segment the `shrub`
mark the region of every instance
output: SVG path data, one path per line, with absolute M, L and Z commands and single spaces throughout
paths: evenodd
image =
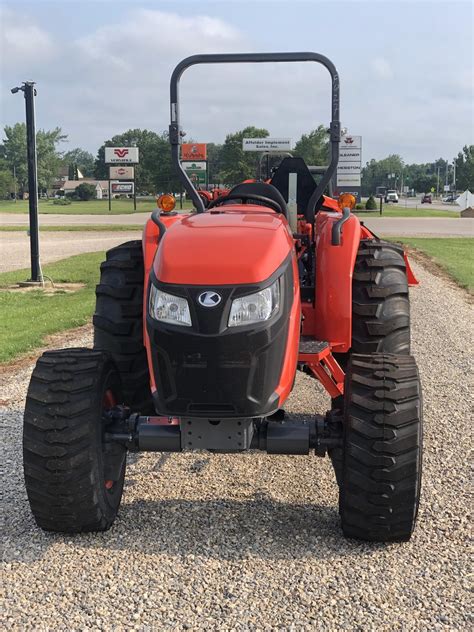
M 87 201 L 96 198 L 96 188 L 94 185 L 87 183 L 81 183 L 76 189 L 76 194 L 79 199 L 83 201 Z
M 371 195 L 368 199 L 365 206 L 366 210 L 377 210 L 377 203 L 374 197 Z
M 53 205 L 65 206 L 70 205 L 72 203 L 70 199 L 60 198 L 62 199 L 54 199 L 53 201 Z
M 355 207 L 355 210 L 363 210 L 365 207 L 363 203 L 357 203 Z

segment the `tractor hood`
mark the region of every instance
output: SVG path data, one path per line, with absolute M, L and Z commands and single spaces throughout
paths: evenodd
M 164 283 L 188 285 L 236 285 L 258 283 L 270 277 L 286 258 L 293 247 L 293 241 L 285 218 L 270 210 L 266 210 L 259 206 L 245 205 L 232 205 L 232 211 L 208 212 L 187 216 L 173 224 L 165 233 L 161 239 L 154 262 L 154 271 L 158 280 Z

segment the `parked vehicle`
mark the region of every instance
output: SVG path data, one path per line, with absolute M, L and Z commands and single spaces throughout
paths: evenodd
M 45 530 L 67 532 L 104 531 L 114 523 L 121 500 L 128 451 L 180 452 L 198 450 L 227 453 L 261 450 L 270 454 L 329 455 L 339 488 L 339 511 L 342 529 L 346 537 L 385 542 L 409 540 L 415 525 L 421 485 L 422 413 L 421 385 L 416 362 L 410 351 L 409 282 L 416 284 L 402 247 L 376 237 L 353 213 L 355 196 L 343 192 L 337 202 L 323 194 L 337 168 L 340 138 L 338 73 L 330 60 L 316 53 L 202 54 L 183 60 L 172 73 L 169 139 L 174 167 L 197 212 L 175 213 L 175 199 L 164 194 L 145 226 L 142 240 L 128 242 L 107 251 L 96 290 L 93 349 L 64 349 L 42 353 L 32 374 L 26 402 L 23 447 L 26 490 L 36 523 Z M 179 117 L 178 90 L 181 73 L 194 64 L 314 61 L 326 67 L 332 78 L 331 162 L 317 184 L 302 158 L 285 157 L 269 182 L 246 181 L 205 203 L 180 164 L 181 127 Z M 293 388 L 298 370 L 318 380 L 332 400 L 329 411 L 290 417 L 283 408 Z M 286 201 L 291 184 L 297 199 L 288 207 Z
M 427 203 L 432 204 L 432 195 L 431 193 L 427 193 L 423 195 L 421 199 L 421 203 L 423 204 Z
M 397 203 L 399 202 L 399 199 L 398 194 L 396 190 L 388 190 L 385 195 L 385 202 L 388 203 L 390 202 Z
M 450 193 L 442 199 L 442 202 L 445 203 L 453 203 L 456 199 L 457 195 L 453 193 Z

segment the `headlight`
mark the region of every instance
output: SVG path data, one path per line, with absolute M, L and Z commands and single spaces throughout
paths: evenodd
M 149 303 L 149 314 L 156 320 L 173 324 L 188 326 L 192 325 L 190 312 L 188 303 L 186 299 L 181 297 L 171 295 L 161 291 L 151 284 Z
M 260 322 L 268 320 L 275 312 L 278 309 L 280 301 L 280 282 L 278 279 L 273 285 L 258 292 L 253 294 L 235 299 L 232 303 L 228 324 L 229 327 L 237 326 Z

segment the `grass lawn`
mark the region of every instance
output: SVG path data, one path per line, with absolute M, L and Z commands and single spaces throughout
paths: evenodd
M 55 214 L 78 215 L 86 214 L 97 215 L 106 215 L 131 214 L 135 212 L 133 206 L 133 200 L 129 199 L 114 199 L 112 202 L 112 211 L 108 210 L 108 200 L 93 200 L 85 202 L 79 201 L 73 201 L 69 206 L 54 205 L 52 200 L 39 200 L 39 214 Z M 16 214 L 28 213 L 28 200 L 8 201 L 0 200 L 0 212 Z M 150 212 L 156 208 L 156 201 L 152 199 L 137 200 L 137 212 Z M 192 208 L 191 202 L 183 202 L 183 209 Z M 180 210 L 179 200 L 175 206 Z
M 123 225 L 105 224 L 78 225 L 48 225 L 40 226 L 40 232 L 63 232 L 67 231 L 78 232 L 105 232 L 115 232 L 139 230 L 143 230 L 144 224 Z M 0 232 L 25 232 L 29 229 L 27 225 L 17 225 L 13 226 L 0 226 Z
M 433 238 L 397 237 L 389 236 L 389 240 L 403 243 L 429 256 L 449 274 L 460 286 L 465 288 L 472 293 L 474 293 L 474 238 Z
M 90 319 L 95 303 L 95 286 L 98 281 L 100 263 L 104 258 L 104 252 L 97 252 L 72 257 L 44 266 L 43 272 L 57 283 L 82 283 L 86 286 L 73 293 L 46 294 L 39 290 L 32 290 L 25 292 L 0 290 L 0 309 L 2 325 L 0 329 L 0 362 L 5 362 L 22 353 L 27 352 L 41 345 L 47 335 L 83 325 Z M 0 289 L 22 280 L 28 277 L 28 270 L 0 273 Z
M 432 209 L 397 208 L 392 205 L 383 207 L 382 217 L 445 217 L 456 218 L 460 217 L 460 211 L 452 211 Z M 353 212 L 360 217 L 380 217 L 378 210 L 369 212 L 361 210 L 357 210 Z

